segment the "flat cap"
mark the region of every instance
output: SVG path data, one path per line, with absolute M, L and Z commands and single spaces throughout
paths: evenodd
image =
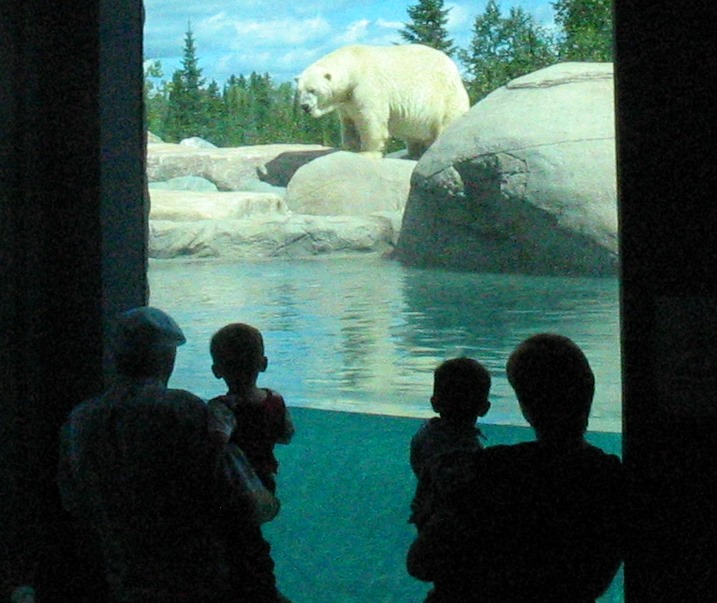
M 121 355 L 128 354 L 136 354 L 158 348 L 175 348 L 184 344 L 186 339 L 180 327 L 170 316 L 158 308 L 144 306 L 131 309 L 122 313 L 117 319 L 114 347 L 116 353 Z

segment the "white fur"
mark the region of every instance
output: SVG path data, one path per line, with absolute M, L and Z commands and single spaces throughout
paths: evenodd
M 375 157 L 382 157 L 388 139 L 392 136 L 405 141 L 410 156 L 417 157 L 433 142 L 447 125 L 469 109 L 468 97 L 455 63 L 444 53 L 422 45 L 402 45 L 385 47 L 353 45 L 344 47 L 325 56 L 306 68 L 297 79 L 300 105 L 313 116 L 319 117 L 334 110 L 338 112 L 341 122 L 344 148 Z

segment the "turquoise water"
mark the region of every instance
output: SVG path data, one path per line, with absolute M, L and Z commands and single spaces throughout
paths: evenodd
M 281 391 L 290 406 L 412 417 L 428 417 L 433 369 L 445 358 L 468 354 L 484 363 L 493 375 L 492 409 L 485 419 L 487 423 L 525 425 L 503 371 L 505 362 L 514 345 L 535 332 L 554 331 L 571 337 L 584 349 L 595 371 L 597 385 L 590 430 L 620 432 L 621 402 L 618 284 L 616 279 L 564 278 L 464 273 L 404 267 L 396 262 L 375 257 L 246 263 L 158 261 L 150 264 L 151 303 L 170 312 L 185 330 L 189 343 L 180 349 L 172 384 L 208 397 L 223 393 L 223 384 L 211 376 L 208 342 L 213 332 L 230 321 L 254 323 L 264 334 L 269 367 L 259 383 Z
M 416 417 L 428 416 L 433 369 L 444 358 L 464 354 L 480 359 L 493 373 L 492 407 L 483 430 L 490 445 L 529 440 L 534 437 L 523 421 L 503 371 L 506 358 L 517 342 L 537 331 L 556 331 L 570 336 L 584 348 L 596 374 L 598 386 L 589 436 L 592 442 L 613 453 L 620 453 L 620 377 L 617 281 L 608 279 L 574 279 L 472 274 L 407 268 L 393 262 L 369 257 L 273 263 L 153 262 L 150 267 L 151 303 L 169 311 L 185 330 L 189 342 L 180 349 L 172 384 L 209 397 L 223 392 L 223 384 L 211 376 L 208 343 L 211 334 L 227 322 L 244 321 L 257 325 L 264 333 L 270 365 L 261 382 L 282 392 L 293 409 L 297 433 L 289 446 L 278 446 L 280 515 L 262 529 L 270 541 L 279 586 L 294 603 L 402 603 L 422 601 L 429 586 L 412 578 L 405 571 L 405 554 L 416 533 L 406 519 L 416 483 L 408 462 L 409 440 L 422 423 Z M 623 580 L 621 572 L 600 603 L 622 603 Z

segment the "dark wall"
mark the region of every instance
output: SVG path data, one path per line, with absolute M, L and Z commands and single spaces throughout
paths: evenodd
M 143 303 L 146 295 L 146 250 L 147 206 L 141 193 L 144 184 L 141 117 L 141 8 L 138 0 L 24 1 L 1 0 L 0 5 L 0 230 L 1 301 L 0 306 L 0 562 L 2 598 L 10 587 L 21 582 L 35 583 L 44 601 L 80 601 L 87 569 L 76 561 L 67 518 L 60 511 L 54 486 L 57 429 L 73 404 L 101 390 L 104 384 L 104 351 L 108 320 L 119 309 Z M 660 3 L 616 0 L 618 132 L 621 210 L 625 405 L 625 458 L 633 478 L 631 498 L 634 514 L 626 572 L 628 601 L 707 601 L 715 599 L 715 462 L 715 283 L 714 137 L 715 9 L 712 2 L 675 3 L 669 10 Z
M 141 112 L 141 22 L 137 2 L 103 3 L 91 0 L 82 3 L 29 1 L 0 3 L 0 72 L 2 109 L 0 219 L 3 235 L 0 245 L 2 280 L 0 367 L 0 450 L 1 582 L 0 600 L 4 600 L 10 587 L 28 581 L 44 592 L 44 600 L 72 600 L 71 580 L 78 567 L 72 564 L 71 530 L 59 506 L 54 480 L 57 457 L 57 430 L 69 410 L 79 401 L 101 391 L 104 383 L 104 343 L 111 312 L 145 302 L 145 205 L 142 197 L 143 167 Z M 111 46 L 104 43 L 120 23 L 124 29 Z M 122 90 L 108 90 L 108 73 Z M 118 65 L 130 66 L 123 74 Z
M 624 401 L 624 457 L 633 477 L 632 522 L 625 576 L 628 601 L 708 601 L 717 598 L 716 569 L 717 465 L 714 458 L 717 447 L 717 281 L 715 274 L 717 243 L 715 136 L 715 74 L 717 70 L 717 48 L 714 35 L 717 7 L 713 2 L 671 3 L 620 1 L 616 3 L 618 155 L 621 241 Z

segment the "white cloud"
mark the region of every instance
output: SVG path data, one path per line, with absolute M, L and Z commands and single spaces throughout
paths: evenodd
M 451 31 L 464 28 L 474 22 L 476 14 L 475 10 L 475 6 L 468 7 L 464 5 L 456 4 L 447 4 L 446 7 L 450 9 L 446 26 L 449 31 Z
M 286 81 L 325 54 L 347 44 L 389 45 L 403 42 L 399 34 L 408 18 L 406 6 L 416 4 L 416 0 L 265 0 L 144 0 L 147 13 L 145 28 L 145 51 L 147 59 L 161 59 L 167 78 L 181 61 L 185 33 L 189 22 L 193 31 L 200 65 L 205 76 L 221 81 L 235 73 L 268 72 L 278 81 Z M 469 41 L 474 18 L 485 9 L 486 0 L 448 0 L 445 5 L 452 8 L 449 14 L 448 31 L 459 47 L 464 47 Z M 549 0 L 501 0 L 501 6 L 522 5 L 542 21 L 549 21 L 552 16 Z
M 255 46 L 265 46 L 280 43 L 284 45 L 304 44 L 327 35 L 331 32 L 331 26 L 325 18 L 319 17 L 306 19 L 289 18 L 245 21 L 237 20 L 230 22 L 236 36 L 231 43 L 232 47 L 246 45 L 248 39 Z
M 403 29 L 404 25 L 404 22 L 398 21 L 391 21 L 383 19 L 379 19 L 376 21 L 376 25 L 381 28 L 397 30 Z
M 334 38 L 335 42 L 339 44 L 352 44 L 360 41 L 367 36 L 368 29 L 371 23 L 368 19 L 364 19 L 351 23 L 344 32 Z

